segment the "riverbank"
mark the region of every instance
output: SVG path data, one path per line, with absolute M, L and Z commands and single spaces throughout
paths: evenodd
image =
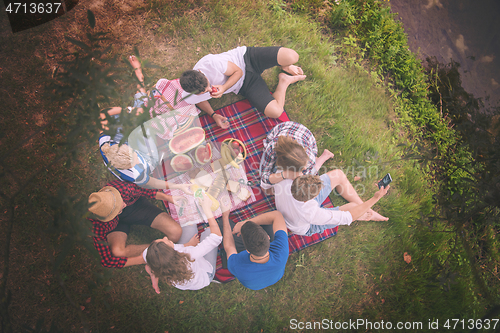
M 400 0 L 391 0 L 390 5 L 392 12 L 397 13 L 397 17 L 402 23 L 408 36 L 408 44 L 411 50 L 416 53 L 421 60 L 425 61 L 425 58 L 435 56 L 440 62 L 447 64 L 452 59 L 460 64 L 460 70 L 462 85 L 467 92 L 471 93 L 477 98 L 483 98 L 490 97 L 490 104 L 494 106 L 500 106 L 500 19 L 500 2 L 495 0 L 476 1 L 472 0 L 428 0 L 424 1 Z

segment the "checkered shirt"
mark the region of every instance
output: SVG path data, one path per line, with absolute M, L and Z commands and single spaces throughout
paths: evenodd
M 101 256 L 101 263 L 104 267 L 117 268 L 122 268 L 127 262 L 127 257 L 114 257 L 108 244 L 107 243 L 107 235 L 117 227 L 119 220 L 119 215 L 109 222 L 103 222 L 97 219 L 87 218 L 93 223 L 93 241 L 95 247 Z M 133 204 L 142 196 L 153 199 L 155 199 L 158 190 L 145 189 L 140 187 L 133 183 L 125 182 L 118 180 L 114 180 L 105 185 L 116 188 L 120 193 L 123 200 L 128 207 Z
M 161 134 L 159 135 L 162 139 L 167 140 L 171 139 L 175 130 L 178 126 L 178 123 L 185 123 L 185 116 L 196 116 L 201 112 L 193 105 L 189 104 L 182 99 L 183 90 L 178 79 L 173 80 L 161 79 L 156 84 L 156 88 L 169 103 L 164 102 L 159 94 L 157 94 L 153 97 L 156 99 L 155 104 L 150 110 L 150 114 L 151 118 L 161 115 L 166 115 L 164 116 L 157 117 L 158 123 L 152 124 Z M 165 117 L 171 111 L 168 105 L 170 105 L 181 114 L 174 117 Z
M 276 168 L 275 164 L 277 158 L 275 148 L 279 136 L 287 136 L 297 141 L 302 146 L 303 146 L 309 158 L 305 169 L 304 174 L 315 174 L 318 172 L 314 168 L 318 151 L 316 141 L 311 131 L 301 124 L 290 121 L 278 124 L 274 127 L 263 142 L 264 148 L 261 164 L 261 182 L 270 185 L 269 178 L 271 174 L 276 172 Z

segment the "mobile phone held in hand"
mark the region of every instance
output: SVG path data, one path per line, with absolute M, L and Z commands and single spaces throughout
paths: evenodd
M 379 190 L 382 187 L 387 187 L 392 181 L 391 175 L 388 172 L 381 181 L 380 180 L 378 184 Z

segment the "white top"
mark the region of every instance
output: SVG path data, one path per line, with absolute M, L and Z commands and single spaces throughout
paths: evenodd
M 185 246 L 181 244 L 174 244 L 174 249 L 179 252 L 188 253 L 194 261 L 190 263 L 190 268 L 194 275 L 192 279 L 184 284 L 174 284 L 175 287 L 182 290 L 196 290 L 201 289 L 210 284 L 208 273 L 211 273 L 215 270 L 211 263 L 204 258 L 205 255 L 216 247 L 221 243 L 223 238 L 213 233 L 212 233 L 196 246 Z
M 227 70 L 228 64 L 229 61 L 233 63 L 243 71 L 243 75 L 234 85 L 223 93 L 226 94 L 231 92 L 238 93 L 243 84 L 245 77 L 245 70 L 246 68 L 244 60 L 244 55 L 246 52 L 246 46 L 241 46 L 223 53 L 217 54 L 209 54 L 200 59 L 193 68 L 193 70 L 198 70 L 206 76 L 211 85 L 222 85 L 230 78 L 224 74 Z M 185 101 L 190 104 L 196 104 L 210 99 L 212 97 L 208 91 L 200 95 L 192 95 L 186 98 Z M 190 94 L 183 91 L 183 98 Z
M 193 272 L 194 276 L 191 280 L 182 285 L 174 284 L 175 287 L 182 290 L 199 290 L 210 284 L 208 273 L 212 273 L 214 270 L 213 266 L 203 257 L 205 255 L 220 244 L 223 238 L 213 233 L 212 233 L 196 246 L 188 246 L 186 247 L 182 244 L 174 244 L 174 250 L 184 253 L 188 253 L 194 261 L 189 263 L 191 271 Z M 143 251 L 143 260 L 147 263 L 146 257 L 148 248 Z
M 298 235 L 305 235 L 309 229 L 311 224 L 318 225 L 324 225 L 328 224 L 337 225 L 350 225 L 352 221 L 352 217 L 349 212 L 329 210 L 321 207 L 314 199 L 304 202 L 299 201 L 294 198 L 291 193 L 291 186 L 293 181 L 289 179 L 285 179 L 273 185 L 275 194 L 275 202 L 277 210 L 282 213 L 289 230 Z

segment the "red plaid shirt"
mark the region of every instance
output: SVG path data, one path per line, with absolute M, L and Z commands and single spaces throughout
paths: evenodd
M 289 121 L 278 124 L 274 127 L 263 142 L 264 149 L 260 166 L 261 182 L 266 184 L 270 184 L 269 177 L 271 174 L 276 172 L 276 168 L 275 164 L 277 158 L 275 148 L 279 136 L 287 136 L 297 141 L 302 146 L 303 146 L 309 158 L 304 171 L 304 174 L 315 174 L 318 172 L 314 168 L 318 151 L 316 142 L 314 136 L 311 131 L 301 124 Z
M 127 257 L 114 257 L 108 244 L 107 243 L 107 234 L 113 231 L 117 227 L 119 220 L 119 215 L 109 222 L 103 222 L 99 220 L 88 218 L 93 224 L 93 239 L 94 245 L 101 256 L 101 264 L 105 267 L 123 268 L 127 261 Z M 133 204 L 142 196 L 154 199 L 158 190 L 145 189 L 140 187 L 133 183 L 124 182 L 117 179 L 106 184 L 106 186 L 110 186 L 116 188 L 120 193 L 123 200 L 128 207 Z

